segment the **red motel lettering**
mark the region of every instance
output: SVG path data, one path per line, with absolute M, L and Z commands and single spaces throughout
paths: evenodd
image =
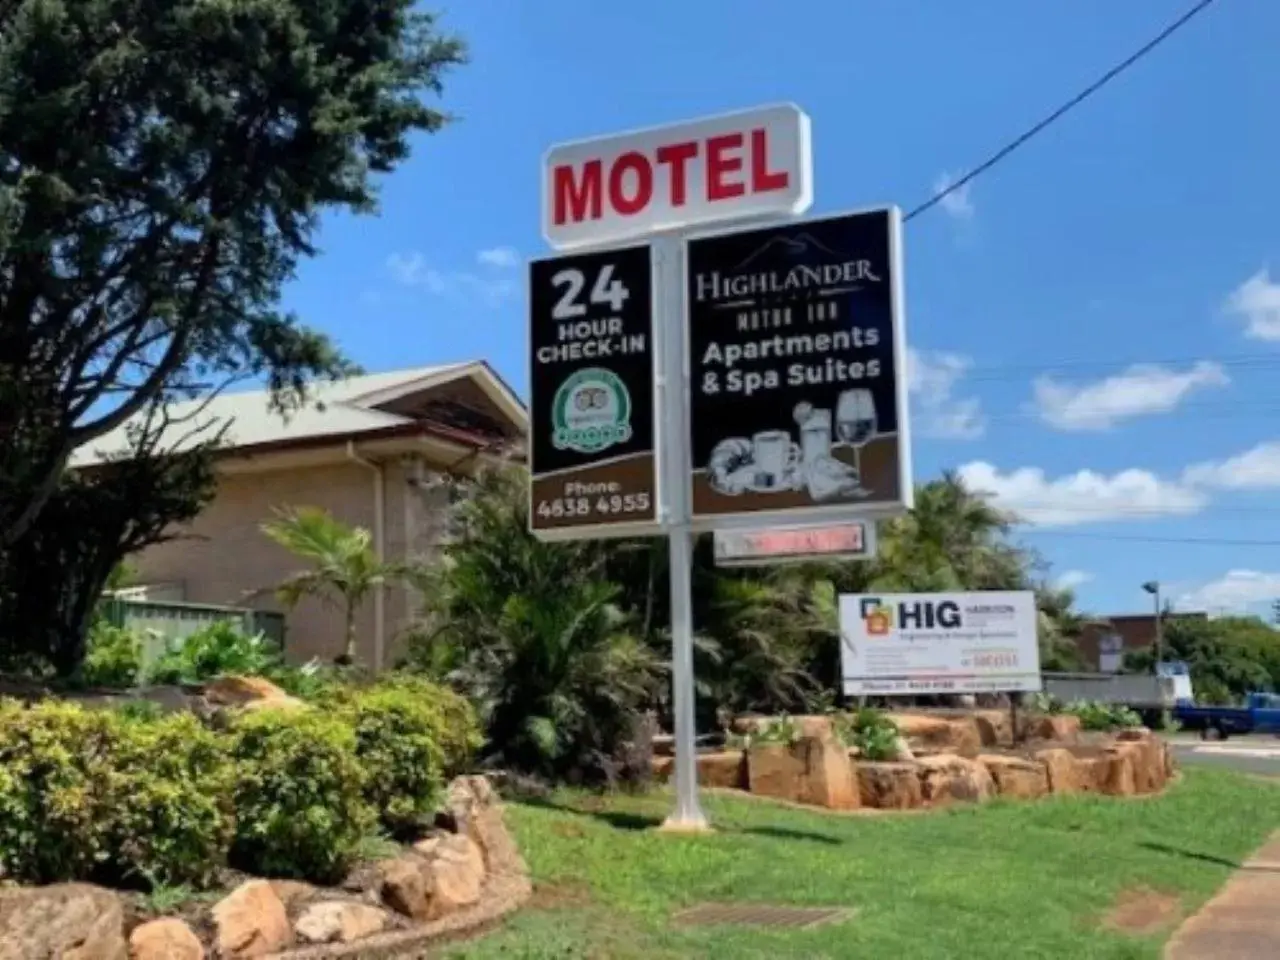
M 651 156 L 634 150 L 619 155 L 606 168 L 603 159 L 592 159 L 576 165 L 559 165 L 552 169 L 552 214 L 555 225 L 602 219 L 606 211 L 625 217 L 637 215 L 650 206 L 657 191 L 664 190 L 671 207 L 681 207 L 690 201 L 689 162 L 702 156 L 705 166 L 705 202 L 710 203 L 789 189 L 792 177 L 788 171 L 769 169 L 768 130 L 762 127 L 745 132 L 736 132 L 659 146 Z

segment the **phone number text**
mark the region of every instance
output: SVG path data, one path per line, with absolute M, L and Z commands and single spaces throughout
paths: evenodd
M 618 494 L 596 497 L 568 497 L 540 500 L 535 507 L 537 517 L 544 519 L 551 519 L 640 514 L 649 514 L 652 510 L 651 494 L 647 493 Z

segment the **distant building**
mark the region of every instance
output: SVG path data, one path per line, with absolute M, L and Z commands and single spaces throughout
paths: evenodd
M 446 517 L 447 489 L 436 481 L 444 474 L 465 474 L 497 458 L 490 454 L 522 440 L 528 420 L 522 402 L 485 362 L 471 362 L 372 374 L 315 386 L 311 403 L 286 419 L 269 408 L 269 396 L 262 391 L 224 394 L 207 403 L 196 419 L 229 425 L 224 447 L 217 453 L 217 496 L 178 538 L 148 548 L 132 559 L 141 581 L 134 595 L 155 601 L 249 606 L 272 611 L 282 610 L 271 588 L 307 564 L 266 538 L 260 527 L 278 507 L 314 506 L 328 509 L 338 520 L 370 530 L 377 555 L 391 561 L 426 560 L 436 552 Z M 361 661 L 378 667 L 394 663 L 399 631 L 413 620 L 419 600 L 408 587 L 380 586 L 357 613 Z M 311 598 L 287 614 L 286 653 L 292 660 L 331 659 L 343 651 L 344 629 L 340 613 Z M 86 469 L 128 450 L 127 425 L 76 451 L 71 465 Z M 175 449 L 200 438 L 187 423 L 175 430 Z M 201 400 L 174 409 L 176 417 L 200 407 Z
M 1156 635 L 1156 616 L 1152 613 L 1101 616 L 1098 623 L 1086 626 L 1076 645 L 1085 669 L 1103 672 L 1116 672 L 1120 670 L 1125 653 L 1150 650 L 1154 646 Z M 1170 622 L 1192 620 L 1206 620 L 1209 616 L 1204 612 L 1167 612 L 1161 616 L 1166 631 Z

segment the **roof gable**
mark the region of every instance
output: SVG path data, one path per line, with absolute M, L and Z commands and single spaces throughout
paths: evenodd
M 493 423 L 495 431 L 506 437 L 523 433 L 526 421 L 523 406 L 485 363 L 474 362 L 382 372 L 312 385 L 306 405 L 286 417 L 270 407 L 270 392 L 261 390 L 222 394 L 210 400 L 197 400 L 174 404 L 170 413 L 174 423 L 166 440 L 171 449 L 189 449 L 210 438 L 215 431 L 225 426 L 223 441 L 226 450 L 284 443 L 330 442 L 335 439 L 397 427 L 411 428 L 416 422 L 429 430 L 433 424 L 466 430 L 437 411 L 434 417 L 426 415 L 434 391 L 465 384 L 462 393 L 474 394 L 470 406 Z M 70 466 L 83 467 L 125 455 L 130 451 L 129 423 L 75 450 Z

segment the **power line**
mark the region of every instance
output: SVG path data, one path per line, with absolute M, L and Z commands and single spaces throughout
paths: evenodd
M 1009 155 L 1142 59 L 1208 7 L 1216 0 L 1201 0 L 1197 4 L 1123 61 L 1112 68 L 1074 97 L 1010 142 L 965 175 L 908 213 L 904 218 L 905 222 L 930 209 L 951 194 L 963 188 L 974 179 L 999 163 Z
M 1181 537 L 1162 537 L 1137 535 L 1080 533 L 1072 531 L 1042 530 L 1019 530 L 1018 535 L 1050 536 L 1112 541 L 1119 541 L 1187 545 L 1280 547 L 1280 540 Z

